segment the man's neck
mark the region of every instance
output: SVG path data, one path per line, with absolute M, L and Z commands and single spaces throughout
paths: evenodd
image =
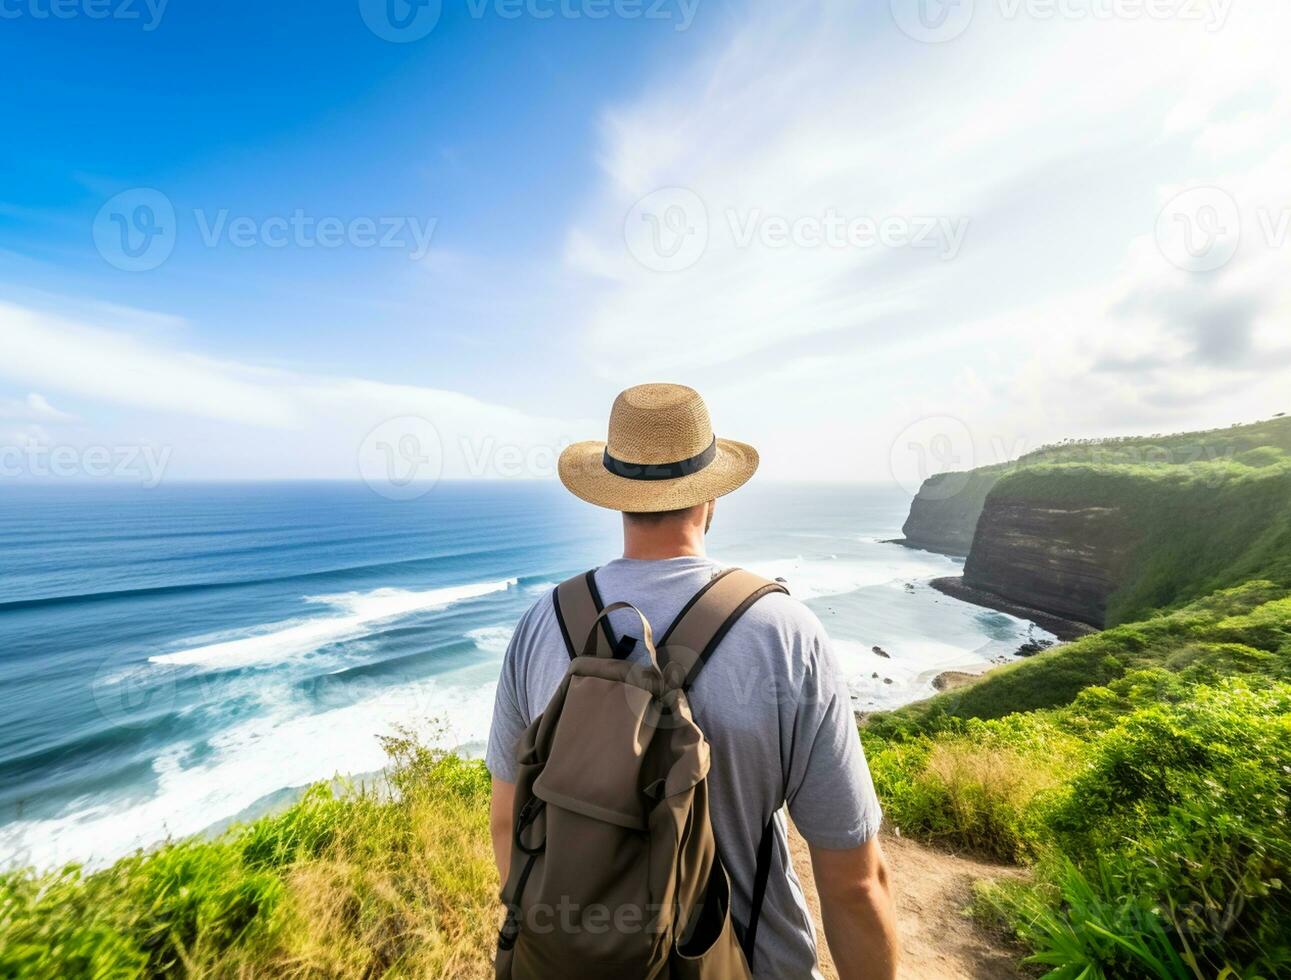
M 705 537 L 710 521 L 712 506 L 711 502 L 707 505 L 696 506 L 685 511 L 667 515 L 657 521 L 645 521 L 624 515 L 623 522 L 624 558 L 640 560 L 659 560 L 681 557 L 702 557 L 706 556 Z
M 640 526 L 625 522 L 623 558 L 642 560 L 659 560 L 680 557 L 702 557 L 706 554 L 704 528 L 703 524 L 684 524 L 673 522 L 651 526 Z
M 681 557 L 702 557 L 706 555 L 702 540 L 697 543 L 634 542 L 625 537 L 623 557 L 628 559 L 643 560 L 660 560 Z

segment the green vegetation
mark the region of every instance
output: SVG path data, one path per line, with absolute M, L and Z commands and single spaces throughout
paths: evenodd
M 388 786 L 335 793 L 330 785 L 315 786 L 287 811 L 241 827 L 214 841 L 187 839 L 88 874 L 74 866 L 46 875 L 11 873 L 0 877 L 0 977 L 44 978 L 231 977 L 490 977 L 488 954 L 495 940 L 495 878 L 487 825 L 489 777 L 481 764 L 431 752 L 405 733 L 385 741 L 392 763 Z
M 1138 537 L 1127 581 L 1110 603 L 1112 628 L 993 671 L 974 684 L 866 721 L 861 734 L 889 821 L 907 835 L 1031 866 L 1029 879 L 979 888 L 975 913 L 1008 926 L 1031 951 L 1028 962 L 1053 980 L 1146 977 L 1199 980 L 1265 980 L 1291 973 L 1291 418 L 1211 433 L 1047 447 L 1012 466 L 973 471 L 955 508 L 991 493 L 1050 503 L 1117 508 Z M 74 866 L 51 874 L 0 874 L 0 978 L 339 977 L 488 977 L 498 915 L 487 822 L 488 776 L 482 765 L 429 751 L 407 732 L 386 741 L 392 768 L 379 788 L 315 786 L 287 810 L 208 840 L 175 842 L 92 873 Z
M 993 670 L 976 683 L 871 719 L 871 732 L 899 737 L 909 731 L 934 731 L 955 719 L 999 719 L 1012 713 L 1069 705 L 1085 687 L 1106 685 L 1137 669 L 1160 667 L 1176 672 L 1186 668 L 1215 677 L 1236 673 L 1267 676 L 1290 681 L 1284 648 L 1291 617 L 1286 588 L 1267 581 L 1253 581 L 1196 601 L 1182 609 L 1142 621 L 1115 627 Z
M 1064 441 L 1042 447 L 1019 458 L 1018 463 L 1026 465 L 1050 463 L 1134 464 L 1188 465 L 1233 459 L 1249 451 L 1284 456 L 1291 455 L 1291 418 L 1282 417 L 1254 423 L 1189 433 Z
M 963 473 L 943 473 L 930 478 L 922 488 L 904 532 L 912 540 L 939 539 L 951 553 L 966 553 L 988 496 L 1000 481 L 1035 467 L 1075 465 L 1100 470 L 1109 467 L 1142 467 L 1145 473 L 1183 468 L 1198 472 L 1201 467 L 1217 467 L 1207 472 L 1218 476 L 1239 464 L 1243 469 L 1258 469 L 1291 460 L 1291 418 L 1277 418 L 1256 423 L 1194 433 L 1108 439 L 1070 440 L 1042 447 L 1013 461 L 985 466 Z
M 1051 977 L 1275 977 L 1291 969 L 1291 590 L 1271 582 L 1253 582 L 1220 592 L 1167 615 L 1112 629 L 993 672 L 976 685 L 869 721 L 862 733 L 888 817 L 902 832 L 1035 866 L 1032 882 L 987 888 L 979 895 L 979 912 L 1004 920 L 1033 951 L 1032 963 L 1052 968 Z

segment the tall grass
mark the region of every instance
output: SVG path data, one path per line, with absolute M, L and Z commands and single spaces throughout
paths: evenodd
M 178 841 L 88 874 L 74 865 L 51 874 L 13 873 L 0 877 L 0 978 L 264 977 L 487 977 L 496 930 L 496 880 L 487 826 L 489 780 L 482 764 L 430 751 L 406 731 L 385 741 L 392 763 L 388 786 L 335 790 L 329 785 L 315 786 L 287 811 L 230 831 L 219 839 Z

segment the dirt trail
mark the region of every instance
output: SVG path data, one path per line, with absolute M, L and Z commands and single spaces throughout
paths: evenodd
M 972 882 L 985 878 L 1019 877 L 1018 869 L 984 863 L 938 851 L 899 837 L 885 835 L 881 840 L 892 874 L 903 953 L 901 980 L 945 980 L 949 978 L 973 978 L 977 980 L 1012 980 L 1023 975 L 1015 966 L 1020 952 L 980 929 L 961 912 L 969 904 Z M 794 861 L 814 918 L 820 943 L 821 968 L 827 980 L 836 980 L 837 975 L 825 941 L 816 891 L 811 875 L 808 848 L 796 831 L 791 832 L 791 845 Z

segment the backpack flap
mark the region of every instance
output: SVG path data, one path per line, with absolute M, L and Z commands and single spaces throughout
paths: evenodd
M 645 799 L 641 789 L 648 777 L 643 770 L 659 713 L 652 706 L 656 693 L 624 679 L 631 665 L 623 661 L 588 658 L 572 667 L 558 725 L 555 729 L 546 763 L 532 788 L 535 795 L 549 803 L 630 829 L 645 830 Z

